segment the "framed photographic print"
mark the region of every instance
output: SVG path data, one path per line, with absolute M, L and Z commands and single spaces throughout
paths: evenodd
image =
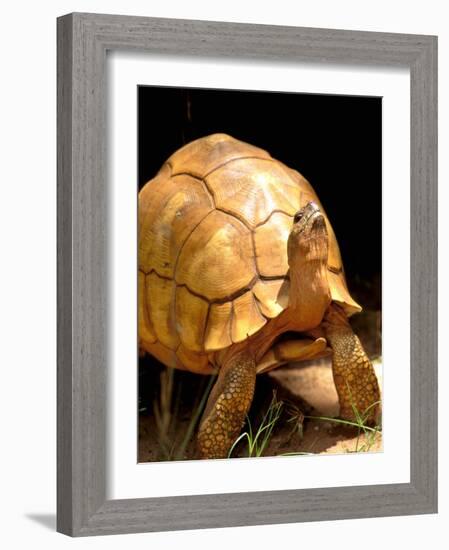
M 436 112 L 436 37 L 87 14 L 69 14 L 58 22 L 58 530 L 73 536 L 308 521 L 435 512 L 437 504 L 436 377 Z
M 344 235 L 342 256 L 358 264 L 346 266 L 351 288 L 361 296 L 365 313 L 358 316 L 369 351 L 379 368 L 380 354 L 381 182 L 381 97 L 369 97 L 141 86 L 138 91 L 140 197 L 139 202 L 139 320 L 138 327 L 141 356 L 139 372 L 140 420 L 139 461 L 189 459 L 200 455 L 209 458 L 304 454 L 326 449 L 337 452 L 354 442 L 354 451 L 380 449 L 380 392 L 375 371 L 346 320 L 361 309 L 348 292 L 336 239 L 329 218 L 340 224 L 335 234 Z M 352 389 L 338 372 L 339 334 L 350 343 L 352 357 L 340 357 L 351 372 Z M 308 181 L 287 166 L 297 166 L 297 157 L 308 159 L 300 166 L 324 188 L 316 193 Z M 305 392 L 309 402 L 316 402 L 318 415 L 337 413 L 345 419 L 329 421 L 328 416 L 314 416 L 299 399 Z M 364 195 L 359 180 L 363 173 L 365 194 L 370 190 L 369 214 L 362 208 Z M 198 450 L 190 437 L 198 426 Z M 276 159 L 250 141 L 271 150 Z M 332 209 L 327 218 L 322 203 Z M 366 379 L 366 389 L 355 389 Z M 330 318 L 338 312 L 342 322 Z M 335 331 L 334 347 L 328 347 Z M 298 287 L 294 274 L 297 260 Z M 299 129 L 292 139 L 291 127 Z M 339 410 L 346 400 L 346 413 Z

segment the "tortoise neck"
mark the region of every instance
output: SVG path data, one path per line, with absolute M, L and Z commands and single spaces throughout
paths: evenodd
M 288 258 L 290 269 L 290 286 L 289 305 L 293 314 L 304 327 L 304 329 L 316 327 L 321 321 L 325 311 L 331 302 L 329 285 L 327 275 L 328 245 L 327 238 L 311 239 L 305 246 L 304 242 L 298 242 L 299 236 L 292 232 L 289 238 L 288 249 Z
M 325 261 L 321 260 L 312 260 L 295 265 L 290 268 L 290 290 L 289 303 L 290 307 L 301 312 L 307 307 L 313 308 L 317 301 L 320 302 L 322 297 L 326 297 L 329 293 L 329 288 L 327 276 L 327 265 Z
M 305 214 L 294 224 L 290 232 L 287 245 L 288 257 L 288 263 L 290 267 L 290 295 L 289 304 L 293 314 L 301 325 L 305 324 L 307 328 L 315 328 L 321 321 L 325 311 L 330 302 L 330 294 L 327 276 L 327 262 L 329 254 L 329 239 L 324 217 L 315 210 L 304 220 Z

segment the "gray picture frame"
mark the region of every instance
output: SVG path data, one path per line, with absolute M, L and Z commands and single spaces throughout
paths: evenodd
M 430 36 L 135 17 L 112 15 L 72 13 L 57 20 L 58 39 L 58 365 L 58 436 L 57 531 L 76 536 L 252 525 L 432 513 L 437 512 L 437 37 Z M 234 59 L 247 58 L 280 61 L 307 61 L 364 65 L 408 66 L 411 76 L 411 227 L 411 411 L 411 483 L 360 486 L 116 500 L 106 499 L 106 438 L 107 324 L 108 320 L 107 273 L 108 220 L 106 171 L 106 53 L 109 49 Z

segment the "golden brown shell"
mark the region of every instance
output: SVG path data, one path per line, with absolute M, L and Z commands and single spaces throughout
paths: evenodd
M 224 134 L 215 134 L 189 143 L 171 156 L 155 177 L 144 186 L 139 195 L 139 337 L 141 346 L 168 365 L 200 372 L 207 370 L 208 354 L 244 340 L 256 332 L 287 308 L 289 291 L 287 240 L 295 213 L 310 200 L 320 203 L 310 184 L 299 174 L 273 158 L 265 151 Z M 326 217 L 330 240 L 328 276 L 333 299 L 343 305 L 349 315 L 361 309 L 347 291 L 339 249 L 332 227 Z

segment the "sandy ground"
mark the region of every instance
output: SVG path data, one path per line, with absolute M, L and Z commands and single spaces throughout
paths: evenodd
M 322 359 L 316 362 L 287 366 L 258 377 L 254 401 L 249 416 L 252 420 L 253 428 L 258 425 L 263 414 L 267 409 L 275 391 L 278 400 L 283 402 L 281 416 L 274 429 L 269 443 L 262 456 L 272 456 L 293 453 L 301 453 L 328 454 L 354 452 L 378 452 L 382 450 L 382 440 L 380 432 L 373 434 L 369 431 L 368 438 L 356 428 L 347 426 L 331 421 L 311 417 L 330 417 L 338 415 L 339 407 L 329 359 Z M 165 450 L 161 450 L 160 437 L 153 411 L 147 407 L 142 407 L 139 423 L 139 462 L 167 460 L 167 448 L 173 452 L 169 459 L 183 460 L 196 458 L 196 454 L 194 432 L 183 449 L 182 442 L 188 430 L 194 403 L 198 404 L 201 393 L 200 380 L 204 390 L 204 379 L 191 374 L 177 371 L 178 389 L 174 389 L 178 396 L 167 434 Z M 306 416 L 301 425 L 291 421 L 291 410 L 299 411 Z M 233 456 L 239 457 L 247 456 L 247 447 L 243 442 L 233 451 Z M 380 362 L 375 362 L 376 373 L 382 387 L 381 366 Z

